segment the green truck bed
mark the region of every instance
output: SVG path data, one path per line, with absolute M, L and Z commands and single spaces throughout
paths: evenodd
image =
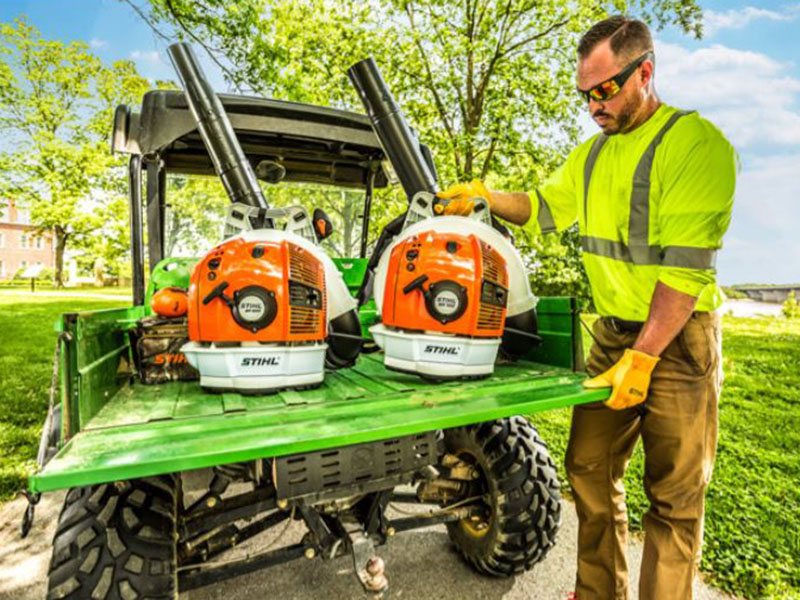
M 317 389 L 258 396 L 203 393 L 196 381 L 144 386 L 130 376 L 128 330 L 140 316 L 141 308 L 135 308 L 65 316 L 62 356 L 62 439 L 67 440 L 54 458 L 28 480 L 31 491 L 38 492 L 316 450 L 403 436 L 520 414 L 527 414 L 606 398 L 605 390 L 584 390 L 581 386 L 582 374 L 572 371 L 578 359 L 574 303 L 566 299 L 544 299 L 540 307 L 540 330 L 546 343 L 528 360 L 498 365 L 493 376 L 484 380 L 435 383 L 385 369 L 381 354 L 362 355 L 354 367 L 327 374 L 324 384 Z M 561 366 L 543 364 L 542 357 Z

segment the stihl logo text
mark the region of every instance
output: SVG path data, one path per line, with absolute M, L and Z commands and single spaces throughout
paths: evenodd
M 163 353 L 155 355 L 154 360 L 154 364 L 158 365 L 173 364 L 183 364 L 188 362 L 184 354 L 180 353 Z
M 265 366 L 277 366 L 281 363 L 279 357 L 260 357 L 248 358 L 246 357 L 242 359 L 241 364 L 242 367 Z
M 458 355 L 460 350 L 458 347 L 449 346 L 427 345 L 424 350 L 424 353 L 428 354 L 447 355 Z

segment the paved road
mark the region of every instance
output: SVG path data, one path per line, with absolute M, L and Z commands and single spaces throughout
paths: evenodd
M 542 563 L 529 572 L 512 579 L 497 579 L 480 576 L 470 570 L 451 547 L 444 526 L 439 526 L 399 535 L 378 552 L 386 561 L 391 590 L 389 598 L 424 599 L 446 599 L 564 600 L 572 587 L 574 579 L 576 524 L 574 506 L 565 502 L 563 523 L 557 546 Z M 313 600 L 324 598 L 364 600 L 350 567 L 350 559 L 340 558 L 333 562 L 301 560 L 180 595 L 186 600 L 262 600 L 267 597 L 285 600 Z M 20 499 L 10 502 L 0 508 L 0 600 L 38 600 L 45 597 L 46 572 L 50 554 L 50 543 L 63 494 L 45 495 L 37 510 L 37 517 L 31 535 L 25 540 L 19 539 L 18 526 L 25 502 Z M 729 597 L 696 580 L 696 598 L 702 600 L 731 600 Z M 629 550 L 629 561 L 632 573 L 638 573 L 641 557 L 641 543 L 634 540 Z M 286 542 L 298 540 L 303 531 L 298 525 L 285 533 Z M 261 543 L 269 543 L 273 532 L 266 532 Z

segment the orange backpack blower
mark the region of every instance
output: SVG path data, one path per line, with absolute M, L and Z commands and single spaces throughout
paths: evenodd
M 193 269 L 190 281 L 188 323 L 190 341 L 181 348 L 187 359 L 200 372 L 200 386 L 215 391 L 230 389 L 250 393 L 263 393 L 286 387 L 315 386 L 323 381 L 326 363 L 335 368 L 352 364 L 360 349 L 360 328 L 355 303 L 335 265 L 317 244 L 331 230 L 315 231 L 307 212 L 302 207 L 270 208 L 257 180 L 254 169 L 242 149 L 223 106 L 206 79 L 190 47 L 180 44 L 169 47 L 170 57 L 184 87 L 186 99 L 212 163 L 232 202 L 222 236 L 227 239 L 208 253 Z M 286 168 L 276 162 L 272 182 L 277 183 L 286 173 Z M 275 229 L 275 221 L 285 217 L 285 228 Z M 315 219 L 324 225 L 328 218 Z

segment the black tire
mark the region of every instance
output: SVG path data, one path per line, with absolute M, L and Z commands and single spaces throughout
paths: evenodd
M 486 509 L 485 520 L 474 521 L 466 519 L 448 524 L 448 532 L 452 541 L 470 565 L 480 573 L 496 576 L 510 576 L 527 570 L 540 561 L 554 545 L 561 518 L 560 487 L 555 466 L 544 443 L 533 426 L 523 417 L 513 417 L 444 431 L 445 451 L 472 463 L 481 476 L 470 484 L 468 496 L 482 495 L 485 499 Z
M 53 542 L 53 552 L 49 569 L 48 598 L 89 599 L 177 599 L 176 530 L 176 516 L 179 494 L 179 479 L 174 475 L 157 477 L 71 489 L 67 494 Z

